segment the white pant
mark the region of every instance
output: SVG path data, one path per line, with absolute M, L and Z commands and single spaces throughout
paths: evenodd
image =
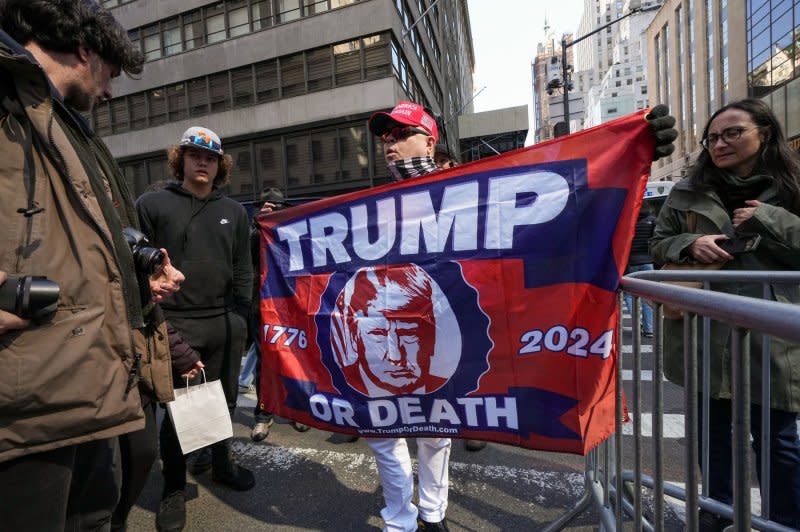
M 438 522 L 444 519 L 447 506 L 449 481 L 448 470 L 451 447 L 451 440 L 447 438 L 417 438 L 419 487 L 419 509 L 412 503 L 413 491 L 413 477 L 410 457 L 406 439 L 376 439 L 368 438 L 367 443 L 373 450 L 384 493 L 385 507 L 380 511 L 385 524 L 384 532 L 411 532 L 417 530 L 417 513 L 427 522 Z

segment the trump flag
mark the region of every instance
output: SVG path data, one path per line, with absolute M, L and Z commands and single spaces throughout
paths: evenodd
M 642 112 L 563 138 L 416 178 L 294 207 L 262 217 L 261 319 L 262 371 L 260 394 L 262 409 L 321 429 L 367 437 L 433 436 L 480 439 L 538 449 L 584 454 L 615 430 L 617 287 L 628 258 L 635 220 L 651 164 L 655 142 Z

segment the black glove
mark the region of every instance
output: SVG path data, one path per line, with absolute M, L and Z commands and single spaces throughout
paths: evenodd
M 675 148 L 673 144 L 678 135 L 677 131 L 674 127 L 676 121 L 674 117 L 669 114 L 669 110 L 666 105 L 660 104 L 652 108 L 650 112 L 644 118 L 649 121 L 656 141 L 653 161 L 657 160 L 662 157 L 672 154 Z

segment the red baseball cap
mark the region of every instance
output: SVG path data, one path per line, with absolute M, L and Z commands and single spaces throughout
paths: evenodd
M 436 122 L 429 112 L 423 106 L 413 102 L 407 101 L 400 101 L 389 113 L 383 112 L 376 112 L 370 118 L 368 123 L 370 131 L 376 136 L 380 136 L 385 133 L 392 123 L 396 123 L 409 126 L 417 127 L 427 132 L 436 140 L 438 140 L 438 127 Z

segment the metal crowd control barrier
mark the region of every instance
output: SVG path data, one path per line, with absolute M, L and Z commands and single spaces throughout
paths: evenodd
M 634 296 L 632 315 L 633 390 L 627 397 L 632 425 L 632 469 L 623 468 L 630 462 L 623 459 L 622 311 L 618 325 L 619 353 L 617 363 L 616 433 L 588 454 L 584 476 L 585 492 L 581 500 L 545 528 L 546 532 L 561 530 L 573 519 L 593 506 L 599 514 L 601 531 L 621 530 L 632 524 L 634 530 L 665 530 L 665 495 L 685 502 L 685 529 L 690 532 L 699 531 L 698 510 L 702 508 L 734 521 L 733 530 L 743 532 L 753 529 L 780 532 L 795 530 L 768 520 L 770 497 L 770 415 L 770 337 L 777 337 L 800 344 L 800 306 L 768 300 L 772 284 L 800 284 L 800 272 L 778 271 L 663 270 L 633 273 L 621 279 L 622 290 Z M 708 493 L 709 419 L 709 393 L 702 393 L 703 471 L 698 479 L 698 397 L 700 390 L 710 390 L 710 332 L 712 320 L 730 324 L 732 408 L 733 470 L 733 503 L 729 505 L 710 498 Z M 666 482 L 664 477 L 663 426 L 664 404 L 663 376 L 664 304 L 683 310 L 684 380 L 683 394 L 684 404 L 685 457 L 683 467 L 685 489 Z M 762 352 L 761 443 L 761 514 L 753 517 L 751 510 L 750 406 L 751 402 L 749 331 L 763 332 Z M 641 341 L 639 332 L 641 302 L 640 298 L 648 299 L 654 306 L 652 437 L 653 454 L 652 475 L 645 475 L 642 463 Z M 710 283 L 762 284 L 762 299 L 709 291 Z M 646 516 L 643 507 L 643 486 L 651 491 L 652 509 Z M 698 359 L 698 316 L 702 317 L 702 357 Z M 703 282 L 703 290 L 667 283 L 677 282 Z M 702 365 L 703 381 L 698 389 L 698 363 Z

